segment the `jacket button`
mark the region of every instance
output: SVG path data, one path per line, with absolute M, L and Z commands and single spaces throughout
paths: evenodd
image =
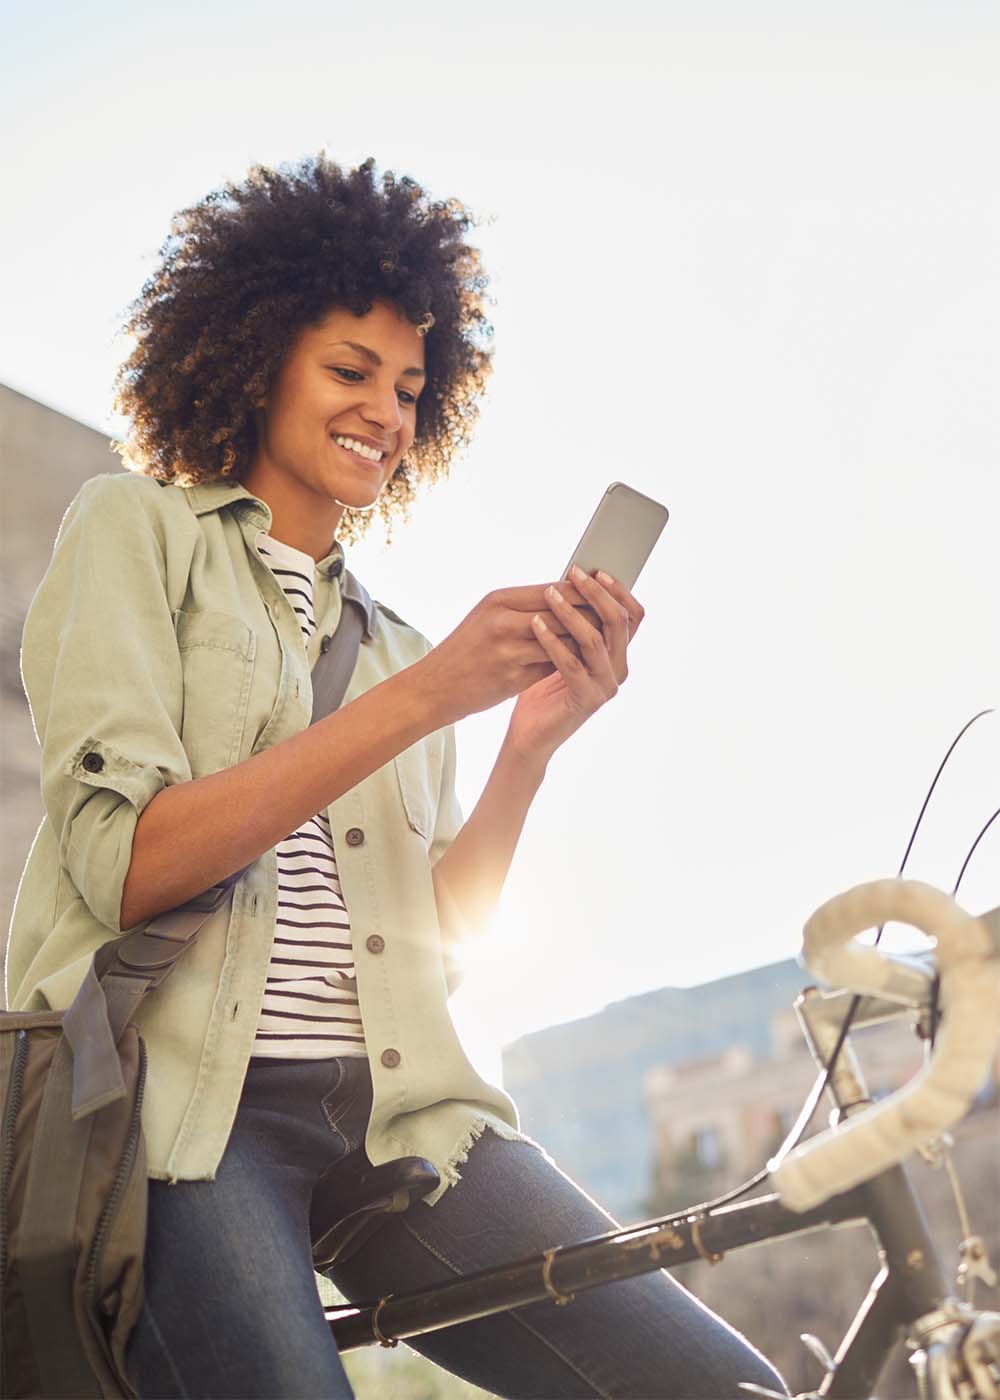
M 401 1056 L 399 1051 L 393 1048 L 389 1048 L 382 1052 L 381 1057 L 381 1062 L 385 1067 L 390 1069 L 398 1067 L 401 1062 Z
M 384 951 L 385 945 L 385 941 L 383 937 L 374 933 L 366 939 L 366 947 L 371 954 L 380 954 Z
M 85 754 L 82 760 L 82 765 L 85 770 L 92 773 L 97 773 L 102 771 L 104 766 L 104 761 L 101 755 L 95 752 L 90 752 Z
M 359 828 L 349 828 L 346 833 L 346 838 L 347 844 L 353 847 L 359 846 L 364 843 L 365 838 L 363 830 Z
M 328 652 L 333 640 L 332 636 L 326 635 L 322 639 L 320 645 L 320 650 L 324 655 Z

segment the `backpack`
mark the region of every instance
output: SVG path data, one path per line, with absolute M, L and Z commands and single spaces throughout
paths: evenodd
M 143 1306 L 143 1270 L 148 1198 L 146 1160 L 141 1115 L 146 1069 L 145 1045 L 131 1019 L 144 996 L 164 980 L 245 871 L 239 870 L 189 902 L 98 948 L 72 1006 L 64 1011 L 0 1012 L 0 1397 L 95 1397 L 99 1400 L 136 1400 L 124 1363 L 127 1345 Z M 365 619 L 374 612 L 363 588 L 345 571 L 344 606 L 336 633 L 325 641 L 313 672 L 313 722 L 339 707 L 355 665 Z

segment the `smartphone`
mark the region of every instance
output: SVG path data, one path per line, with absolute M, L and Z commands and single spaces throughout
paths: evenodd
M 600 568 L 631 591 L 669 517 L 668 508 L 621 482 L 613 482 L 606 490 L 561 577 L 565 579 L 574 563 L 589 575 Z

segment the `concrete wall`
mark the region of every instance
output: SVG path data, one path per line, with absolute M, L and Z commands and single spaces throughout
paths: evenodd
M 19 660 L 21 632 L 27 608 L 47 566 L 62 516 L 83 482 L 95 474 L 122 470 L 107 436 L 0 383 L 0 685 L 0 933 L 4 946 L 17 887 L 30 845 L 42 815 L 38 773 L 38 747 L 20 677 Z

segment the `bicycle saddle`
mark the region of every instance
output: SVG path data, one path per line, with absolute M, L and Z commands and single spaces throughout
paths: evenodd
M 428 1160 L 410 1156 L 372 1167 L 362 1148 L 352 1152 L 329 1168 L 318 1181 L 313 1193 L 310 1212 L 310 1230 L 314 1269 L 322 1272 L 351 1257 L 391 1214 L 401 1213 L 439 1186 L 439 1173 Z

